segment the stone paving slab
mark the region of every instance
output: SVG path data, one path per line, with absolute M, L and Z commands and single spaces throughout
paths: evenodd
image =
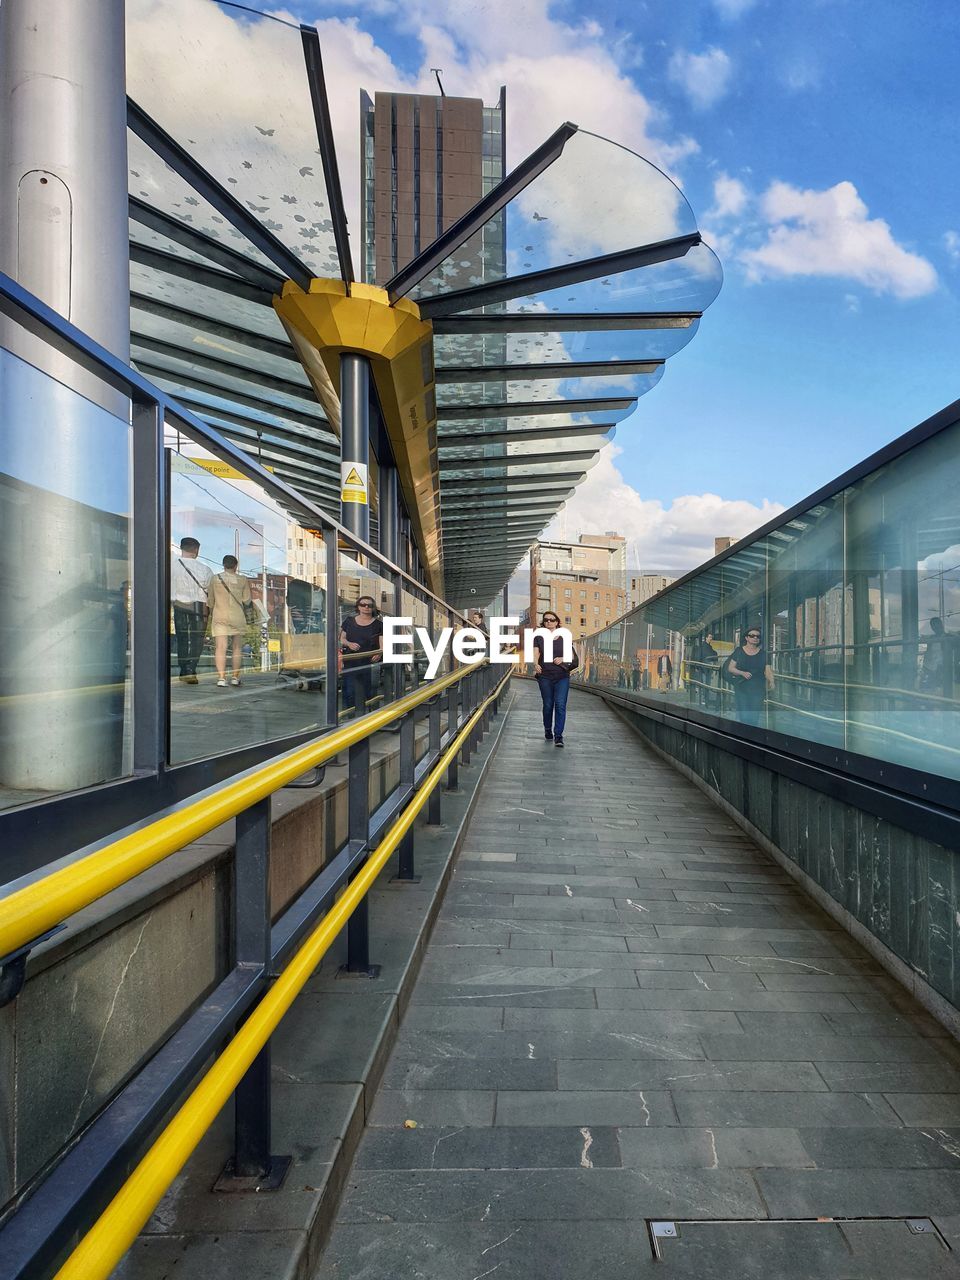
M 536 688 L 523 683 L 519 689 L 343 1195 L 337 1221 L 313 1280 L 520 1280 L 633 1280 L 648 1273 L 702 1280 L 928 1280 L 960 1277 L 960 1048 L 854 941 L 695 789 L 659 759 L 597 698 L 573 692 L 564 753 L 543 742 Z M 654 1263 L 646 1221 L 651 1218 L 694 1219 L 664 1263 Z M 915 1236 L 889 1215 L 932 1217 L 942 1235 Z M 864 1222 L 818 1223 L 808 1219 L 852 1217 Z

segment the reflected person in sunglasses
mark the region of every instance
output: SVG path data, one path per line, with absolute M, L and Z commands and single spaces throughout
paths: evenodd
M 762 642 L 762 632 L 758 623 L 747 628 L 743 641 L 733 651 L 728 662 L 728 674 L 733 686 L 737 719 L 747 724 L 761 725 L 765 694 L 775 691 L 774 675 Z
M 363 594 L 357 601 L 354 614 L 343 619 L 339 639 L 343 677 L 343 697 L 345 705 L 352 705 L 355 718 L 363 715 L 372 696 L 374 664 L 382 659 L 383 637 L 382 617 L 373 598 Z

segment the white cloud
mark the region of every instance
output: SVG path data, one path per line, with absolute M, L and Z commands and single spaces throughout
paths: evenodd
M 844 294 L 844 301 L 847 311 L 852 314 L 858 314 L 861 310 L 861 301 L 858 295 L 850 293 Z
M 551 523 L 543 537 L 558 537 L 561 524 L 568 539 L 575 539 L 579 533 L 603 533 L 614 527 L 628 539 L 627 558 L 630 566 L 685 571 L 712 557 L 714 536 L 743 537 L 784 510 L 783 505 L 765 500 L 759 506 L 745 500 L 727 499 L 711 493 L 678 496 L 668 506 L 658 499 L 646 499 L 623 478 L 615 463 L 621 449 L 613 444 L 602 451 L 597 462 L 569 500 L 562 515 Z
M 894 239 L 888 222 L 872 217 L 852 182 L 845 181 L 823 191 L 801 190 L 779 180 L 770 185 L 760 201 L 761 212 L 768 225 L 763 244 L 743 251 L 740 256 L 752 279 L 803 277 L 834 277 L 854 281 L 878 293 L 889 293 L 904 299 L 926 295 L 937 287 L 937 272 L 925 258 L 903 247 Z
M 713 0 L 714 5 L 720 16 L 728 20 L 734 20 L 739 18 L 756 4 L 757 0 Z
M 741 181 L 722 172 L 714 181 L 713 187 L 714 201 L 713 208 L 704 216 L 711 218 L 735 217 L 742 214 L 750 198 L 746 187 Z
M 793 92 L 800 92 L 819 87 L 822 78 L 821 67 L 808 56 L 797 56 L 784 67 L 780 77 L 783 84 L 787 89 Z
M 960 234 L 955 230 L 947 230 L 943 235 L 943 244 L 952 266 L 960 265 Z
M 700 54 L 679 50 L 672 55 L 668 67 L 668 76 L 681 87 L 696 108 L 705 110 L 720 99 L 728 90 L 733 69 L 731 59 L 723 50 L 713 47 Z

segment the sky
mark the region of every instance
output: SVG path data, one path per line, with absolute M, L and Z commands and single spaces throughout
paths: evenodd
M 436 92 L 431 68 L 441 67 L 446 91 L 495 103 L 501 83 L 507 86 L 508 166 L 517 163 L 566 119 L 622 143 L 664 168 L 684 191 L 703 234 L 723 262 L 724 286 L 691 343 L 669 361 L 663 379 L 641 401 L 548 533 L 554 536 L 615 529 L 628 535 L 631 566 L 684 571 L 711 555 L 714 535 L 742 536 L 955 399 L 960 392 L 957 370 L 960 269 L 960 171 L 957 166 L 958 116 L 949 92 L 960 48 L 960 7 L 948 0 L 491 0 L 299 0 L 273 12 L 318 26 L 348 207 L 357 207 L 359 89 Z

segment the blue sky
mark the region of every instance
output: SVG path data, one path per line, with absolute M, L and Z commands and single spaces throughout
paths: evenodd
M 676 357 L 569 506 L 562 530 L 569 536 L 619 524 L 631 539 L 631 560 L 650 567 L 690 567 L 709 549 L 714 533 L 744 534 L 779 507 L 789 505 L 956 398 L 960 270 L 958 118 L 950 91 L 960 46 L 960 9 L 940 0 L 691 0 L 511 1 L 365 0 L 350 5 L 313 0 L 292 9 L 321 30 L 344 168 L 356 152 L 356 87 L 431 90 L 430 66 L 441 66 L 448 93 L 476 94 L 493 103 L 501 82 L 507 83 L 510 160 L 513 164 L 566 118 L 625 143 L 664 167 L 678 180 L 724 266 L 725 285 L 692 343 Z

